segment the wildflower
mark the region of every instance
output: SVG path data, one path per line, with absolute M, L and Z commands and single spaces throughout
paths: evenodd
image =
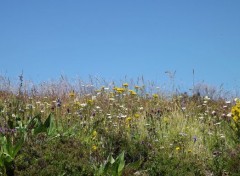
M 124 83 L 123 86 L 123 87 L 127 88 L 128 87 L 128 83 Z
M 135 113 L 134 116 L 135 118 L 139 118 L 141 116 L 137 113 Z
M 177 147 L 175 148 L 177 152 L 178 151 L 180 150 L 180 147 Z
M 129 89 L 130 95 L 136 95 L 138 93 L 134 92 L 136 91 L 130 90 Z
M 85 103 L 80 104 L 81 107 L 86 107 L 88 105 Z
M 117 93 L 121 94 L 126 90 L 123 88 L 117 88 L 115 89 Z
M 188 153 L 191 153 L 192 151 L 193 150 L 188 150 Z
M 112 98 L 109 98 L 109 101 L 114 101 L 116 99 Z
M 93 151 L 96 151 L 97 150 L 97 146 L 95 145 L 93 145 L 92 148 Z
M 87 103 L 89 105 L 93 105 L 93 100 L 88 100 Z
M 129 122 L 133 119 L 131 117 L 127 117 L 126 120 L 126 122 Z
M 79 107 L 81 103 L 79 101 L 75 101 L 74 104 L 75 106 Z
M 153 98 L 156 99 L 159 97 L 158 94 L 153 94 Z
M 239 118 L 236 116 L 233 117 L 234 122 L 237 122 Z
M 61 101 L 58 97 L 56 104 L 57 107 L 61 107 Z
M 196 143 L 197 139 L 197 137 L 195 135 L 193 138 L 194 143 Z
M 205 118 L 202 116 L 200 116 L 199 119 L 202 120 Z
M 216 126 L 221 124 L 221 122 L 218 122 L 214 124 Z
M 169 119 L 166 117 L 164 117 L 163 120 L 166 124 L 167 123 L 169 122 Z
M 211 99 L 207 96 L 205 96 L 204 99 L 205 100 L 207 101 Z
M 237 102 L 235 106 L 232 107 L 231 112 L 231 113 L 233 117 L 234 122 L 237 123 L 239 121 L 240 117 L 240 102 Z
M 94 139 L 97 135 L 97 131 L 95 129 L 92 134 L 92 135 Z
M 226 114 L 224 112 L 221 117 L 224 118 L 226 118 Z
M 220 138 L 224 138 L 226 137 L 222 134 L 221 133 Z
M 135 88 L 137 91 L 140 87 L 136 85 Z
M 216 111 L 212 111 L 212 115 L 215 116 L 216 116 Z
M 69 92 L 69 96 L 70 98 L 74 98 L 75 97 L 75 93 L 73 89 L 72 91 Z
M 128 116 L 126 115 L 121 114 L 120 117 L 121 118 L 126 118 Z

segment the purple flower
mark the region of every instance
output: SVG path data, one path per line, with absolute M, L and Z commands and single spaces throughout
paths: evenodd
M 195 135 L 193 138 L 194 144 L 197 140 L 197 137 Z
M 56 103 L 57 107 L 61 107 L 62 102 L 60 102 L 62 101 L 58 98 Z
M 16 133 L 16 129 L 15 128 L 13 129 L 8 128 L 4 127 L 0 127 L 0 133 L 4 135 L 8 134 L 12 134 Z

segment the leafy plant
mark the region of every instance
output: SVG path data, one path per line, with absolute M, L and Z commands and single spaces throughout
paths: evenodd
M 46 122 L 42 123 L 41 118 L 42 117 L 38 115 L 33 118 L 29 124 L 29 127 L 33 126 L 33 131 L 35 135 L 41 133 L 45 132 L 48 136 L 50 136 L 56 134 L 56 126 L 54 122 L 54 117 L 52 113 L 51 113 L 45 121 Z
M 8 175 L 14 172 L 14 160 L 17 154 L 22 147 L 24 142 L 24 138 L 22 135 L 19 140 L 15 141 L 9 136 L 2 136 L 0 139 L 1 146 L 0 155 L 0 168 L 2 169 L 2 173 L 5 175 L 6 174 Z M 14 142 L 16 143 L 13 143 Z
M 125 152 L 124 151 L 115 159 L 111 156 L 113 155 L 108 156 L 107 161 L 103 164 L 101 164 L 99 170 L 98 168 L 97 173 L 96 175 L 100 176 L 107 175 L 116 176 L 120 176 L 122 173 L 125 166 L 125 162 L 124 157 Z

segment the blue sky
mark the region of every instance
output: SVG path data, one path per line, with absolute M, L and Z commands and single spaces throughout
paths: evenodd
M 237 87 L 240 83 L 239 73 L 240 69 L 240 0 L 123 0 L 119 1 L 109 0 L 44 0 L 38 1 L 26 0 L 16 1 L 0 1 L 0 74 L 15 78 L 23 71 L 25 77 L 36 81 L 59 77 L 62 74 L 72 78 L 77 76 L 84 79 L 91 75 L 113 80 L 120 80 L 126 75 L 131 79 L 143 75 L 146 79 L 162 83 L 166 77 L 165 71 L 176 71 L 176 80 L 177 84 L 192 85 L 192 72 L 194 68 L 196 82 L 204 81 L 212 85 L 219 85 L 223 83 L 226 87 Z

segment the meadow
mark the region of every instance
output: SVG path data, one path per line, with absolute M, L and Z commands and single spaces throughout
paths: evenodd
M 236 97 L 230 97 L 218 90 L 213 91 L 205 87 L 193 87 L 193 91 L 185 93 L 177 91 L 165 92 L 160 88 L 151 83 L 145 82 L 143 78 L 135 81 L 122 81 L 118 83 L 95 80 L 90 80 L 87 84 L 80 81 L 72 83 L 63 77 L 56 81 L 43 82 L 36 84 L 26 81 L 20 75 L 19 80 L 13 82 L 2 76 L 0 82 L 0 141 L 1 145 L 0 156 L 0 175 L 63 175 L 130 176 L 160 176 L 171 175 L 185 176 L 204 175 L 225 176 L 229 175 L 234 176 L 240 175 L 240 100 Z

